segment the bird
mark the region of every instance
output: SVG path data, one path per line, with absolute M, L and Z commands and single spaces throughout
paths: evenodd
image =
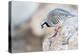
M 43 29 L 45 24 L 47 27 L 54 27 L 56 24 L 61 23 L 62 23 L 67 19 L 74 16 L 73 14 L 72 14 L 68 11 L 61 8 L 57 8 L 55 9 L 50 11 L 47 16 L 45 20 L 44 18 L 44 21 L 42 25 L 41 26 Z

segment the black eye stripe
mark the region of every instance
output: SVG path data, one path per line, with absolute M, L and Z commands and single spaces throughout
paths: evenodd
M 45 24 L 47 27 L 51 27 L 50 26 L 47 22 L 44 22 L 41 26 L 43 29 Z

